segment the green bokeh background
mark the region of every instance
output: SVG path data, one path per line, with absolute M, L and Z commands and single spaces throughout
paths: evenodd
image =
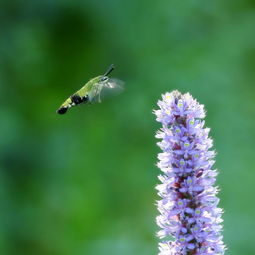
M 157 255 L 157 239 L 154 235 L 157 229 L 155 222 L 157 212 L 154 204 L 157 197 L 155 189 L 159 172 L 155 165 L 158 150 L 154 135 L 159 126 L 152 113 L 161 94 L 174 89 L 191 93 L 207 110 L 207 126 L 211 127 L 211 132 L 217 152 L 216 165 L 220 172 L 217 183 L 220 187 L 220 206 L 224 208 L 224 240 L 229 248 L 227 255 L 255 255 L 255 208 L 254 195 L 255 159 L 254 155 L 255 127 L 255 2 L 251 0 L 196 0 L 162 0 L 158 1 L 138 0 L 102 0 L 70 1 L 7 0 L 0 3 L 0 193 L 1 200 L 0 217 L 0 254 L 7 255 L 96 255 L 101 254 L 120 255 Z M 64 99 L 89 79 L 104 72 L 110 63 L 115 63 L 116 69 L 111 75 L 126 81 L 125 92 L 111 100 L 89 107 L 76 107 L 62 117 L 54 112 Z

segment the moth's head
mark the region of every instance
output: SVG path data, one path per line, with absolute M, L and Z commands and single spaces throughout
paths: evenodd
M 107 81 L 108 79 L 108 77 L 103 75 L 99 75 L 101 76 L 98 76 L 92 79 L 92 83 L 94 84 L 95 83 L 102 83 Z
M 101 76 L 100 78 L 100 82 L 106 82 L 110 79 L 106 76 Z
M 109 80 L 108 75 L 114 70 L 114 66 L 112 65 L 110 65 L 106 71 L 104 75 L 102 75 L 98 76 L 98 80 L 99 78 L 98 82 L 107 82 Z

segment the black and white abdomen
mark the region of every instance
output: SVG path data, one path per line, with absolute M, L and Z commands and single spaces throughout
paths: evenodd
M 75 94 L 71 96 L 70 97 L 67 101 L 67 103 L 64 103 L 57 111 L 58 114 L 65 114 L 69 108 L 72 108 L 70 107 L 74 106 L 84 103 L 88 102 L 89 98 L 89 97 L 90 96 L 86 95 L 82 97 L 80 95 L 76 94 Z
M 80 103 L 85 103 L 87 102 L 89 98 L 88 95 L 86 95 L 82 97 L 80 95 L 76 94 L 75 94 L 70 97 L 72 104 L 77 105 L 82 104 Z

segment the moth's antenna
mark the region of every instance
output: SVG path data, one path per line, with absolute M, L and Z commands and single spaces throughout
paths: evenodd
M 113 64 L 111 64 L 104 75 L 104 76 L 108 76 L 110 72 L 111 73 L 114 69 L 115 68 Z

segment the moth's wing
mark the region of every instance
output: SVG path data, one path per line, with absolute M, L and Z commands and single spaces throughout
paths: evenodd
M 106 98 L 120 94 L 124 89 L 124 82 L 120 80 L 116 79 L 108 79 L 108 81 L 103 83 L 100 91 L 99 98 L 102 100 L 106 99 Z
M 102 89 L 104 85 L 104 83 L 103 82 L 99 82 L 92 85 L 94 86 L 88 91 L 87 90 L 87 94 L 89 97 L 89 102 L 92 104 L 96 103 L 101 102 L 101 99 L 100 94 Z
M 114 90 L 112 91 L 117 91 L 122 92 L 124 88 L 124 82 L 121 80 L 113 78 L 111 78 L 105 83 L 105 87 Z

